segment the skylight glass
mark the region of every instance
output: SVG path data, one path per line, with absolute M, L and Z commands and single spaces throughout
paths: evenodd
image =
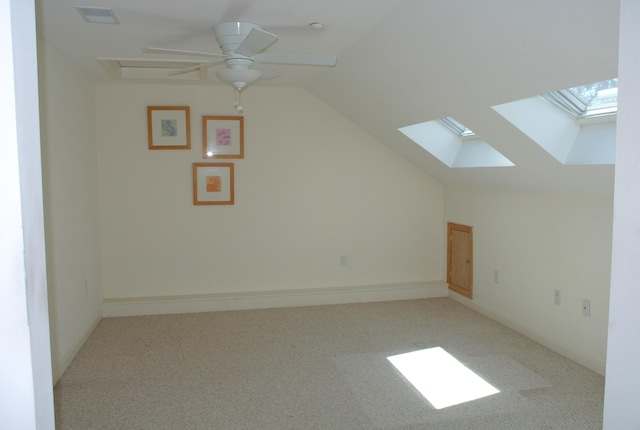
M 617 110 L 618 78 L 614 78 L 607 80 L 585 85 L 578 86 L 546 94 L 545 97 L 561 107 L 577 118 L 586 118 L 596 116 L 615 114 Z
M 451 117 L 446 117 L 438 119 L 438 121 L 454 133 L 461 137 L 468 137 L 475 136 L 475 132 L 469 129 L 465 126 Z

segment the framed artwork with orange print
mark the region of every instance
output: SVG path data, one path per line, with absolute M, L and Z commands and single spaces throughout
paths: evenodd
M 234 205 L 234 163 L 193 163 L 193 197 L 194 205 Z

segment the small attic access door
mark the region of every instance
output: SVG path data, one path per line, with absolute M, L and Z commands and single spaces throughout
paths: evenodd
M 449 289 L 471 299 L 472 295 L 473 265 L 473 252 L 472 227 L 462 225 L 449 222 L 447 234 L 447 281 L 449 285 Z

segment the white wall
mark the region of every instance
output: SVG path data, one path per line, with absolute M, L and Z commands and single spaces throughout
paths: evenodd
M 193 206 L 191 163 L 210 161 L 202 158 L 202 115 L 236 115 L 232 107 L 233 91 L 225 86 L 97 85 L 97 118 L 102 250 L 105 298 L 124 298 L 303 289 L 443 280 L 443 209 L 441 185 L 303 89 L 256 87 L 248 88 L 242 97 L 245 108 L 245 158 L 235 162 L 235 206 Z M 148 150 L 146 108 L 150 105 L 187 105 L 191 107 L 192 150 Z M 339 267 L 340 255 L 348 256 L 348 267 Z
M 640 3 L 634 0 L 622 0 L 619 58 L 619 108 L 618 119 L 614 211 L 611 295 L 605 393 L 604 430 L 640 429 L 640 411 L 637 400 L 640 396 L 640 347 L 638 340 L 640 290 L 639 286 L 640 270 L 640 189 L 638 185 L 640 178 L 640 148 L 637 127 L 640 97 L 640 47 L 637 42 L 640 36 L 640 29 L 637 24 L 640 19 Z
M 612 218 L 612 198 L 605 196 L 555 193 L 447 188 L 445 192 L 445 217 L 447 221 L 473 226 L 474 252 L 474 269 L 473 306 L 603 375 L 605 362 L 608 314 Z M 583 317 L 580 303 L 584 297 L 591 302 L 591 317 Z M 561 291 L 561 306 L 554 305 L 554 289 Z M 494 270 L 498 270 L 499 282 L 494 283 Z
M 39 47 L 40 55 L 41 118 L 47 249 L 52 355 L 55 381 L 59 378 L 101 316 L 100 305 L 102 294 L 99 246 L 97 168 L 95 133 L 95 99 L 93 82 L 65 59 L 54 49 L 42 42 Z
M 0 213 L 0 331 L 0 414 L 3 428 L 28 429 L 54 429 L 54 420 L 47 305 L 47 292 L 42 197 L 41 161 L 39 138 L 35 14 L 33 2 L 0 0 L 0 93 L 0 116 L 3 120 L 2 154 L 0 160 L 0 199 L 2 206 Z

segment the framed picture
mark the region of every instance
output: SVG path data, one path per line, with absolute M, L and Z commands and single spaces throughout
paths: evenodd
M 149 149 L 190 149 L 191 145 L 190 136 L 190 112 L 188 106 L 148 106 L 147 110 L 148 116 L 148 129 Z
M 235 159 L 240 159 L 244 158 L 244 147 L 243 116 L 203 116 L 203 148 L 204 158 Z
M 234 163 L 193 163 L 193 195 L 194 205 L 234 205 Z

